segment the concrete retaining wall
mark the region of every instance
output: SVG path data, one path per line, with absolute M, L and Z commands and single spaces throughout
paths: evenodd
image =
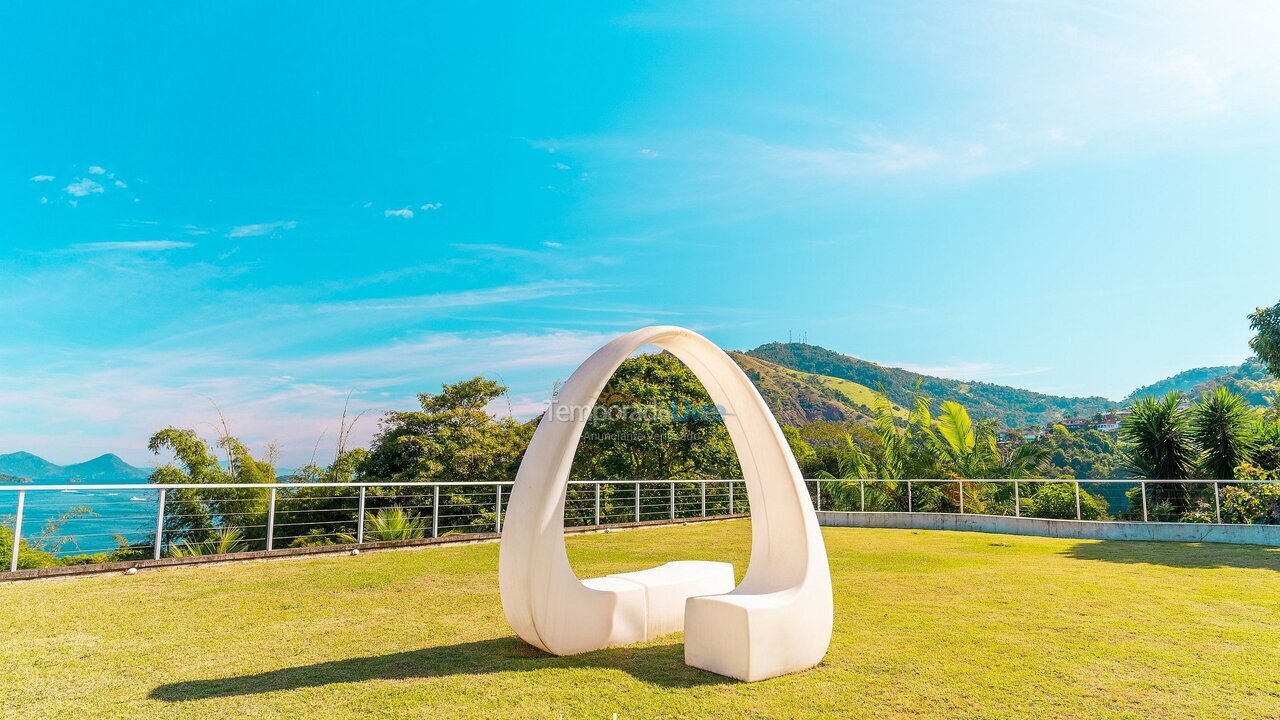
M 816 513 L 822 526 L 944 530 L 966 531 L 1076 539 L 1183 542 L 1203 542 L 1260 545 L 1280 545 L 1280 526 L 1147 522 L 1062 520 L 969 514 L 884 512 L 836 512 L 825 511 Z

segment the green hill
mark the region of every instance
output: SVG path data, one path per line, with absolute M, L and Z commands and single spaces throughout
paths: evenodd
M 1125 404 L 1147 397 L 1161 397 L 1175 391 L 1191 394 L 1197 386 L 1214 381 L 1238 369 L 1233 366 L 1216 366 L 1190 369 L 1146 386 L 1136 389 L 1125 398 Z
M 782 424 L 801 425 L 818 421 L 853 421 L 869 423 L 873 416 L 875 391 L 863 385 L 845 379 L 809 373 L 782 366 L 742 352 L 729 352 L 752 380 L 776 417 Z M 902 417 L 906 416 L 906 409 L 895 406 L 895 411 Z
M 883 390 L 895 405 L 908 407 L 917 393 L 931 399 L 936 407 L 940 402 L 950 400 L 962 403 L 976 418 L 993 418 L 1009 427 L 1026 427 L 1044 424 L 1072 416 L 1087 416 L 1117 408 L 1119 404 L 1102 397 L 1062 397 L 992 383 L 961 381 L 934 377 L 898 368 L 887 367 L 812 345 L 800 343 L 770 343 L 739 355 L 743 355 L 807 375 L 805 387 L 812 390 L 814 384 L 838 393 L 854 408 L 867 408 L 873 391 Z M 782 390 L 791 385 L 778 380 Z M 841 390 L 841 382 L 850 383 Z
M 1245 397 L 1254 406 L 1269 406 L 1280 391 L 1280 382 L 1270 375 L 1258 360 L 1252 358 L 1238 366 L 1203 367 L 1184 371 L 1173 376 L 1136 390 L 1125 399 L 1126 404 L 1144 397 L 1159 397 L 1173 391 L 1184 392 L 1191 400 L 1220 386 L 1225 386 L 1230 390 Z

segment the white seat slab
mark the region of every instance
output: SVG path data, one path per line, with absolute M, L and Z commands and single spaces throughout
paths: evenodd
M 684 629 L 686 601 L 692 597 L 728 593 L 735 587 L 734 567 L 729 563 L 708 561 L 673 561 L 657 567 L 634 572 L 614 574 L 607 577 L 633 582 L 645 588 L 646 606 L 646 627 L 644 639 L 649 640 Z

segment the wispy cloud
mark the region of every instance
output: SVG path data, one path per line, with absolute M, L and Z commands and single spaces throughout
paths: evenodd
M 390 218 L 395 217 L 405 219 L 411 219 L 414 217 L 414 213 L 412 209 L 405 207 L 407 208 L 395 209 L 388 209 L 384 211 L 384 217 Z
M 179 239 L 79 243 L 60 254 L 36 254 L 0 266 L 0 284 L 15 291 L 0 294 L 0 316 L 14 319 L 0 329 L 0 402 L 12 411 L 0 420 L 0 434 L 6 444 L 71 460 L 81 453 L 114 451 L 144 463 L 146 436 L 169 424 L 208 430 L 213 414 L 207 399 L 212 396 L 228 414 L 234 431 L 256 446 L 279 440 L 288 465 L 306 461 L 320 432 L 331 430 L 348 392 L 354 391 L 353 408 L 372 412 L 361 432 L 372 433 L 381 410 L 413 408 L 416 394 L 479 372 L 499 376 L 521 394 L 546 397 L 554 377 L 563 376 L 601 341 L 600 326 L 578 332 L 520 319 L 504 327 L 484 316 L 499 306 L 518 316 L 540 300 L 567 300 L 600 290 L 599 283 L 562 279 L 457 288 L 458 280 L 413 283 L 439 291 L 373 296 L 315 281 L 280 288 L 229 283 L 242 269 L 233 263 L 205 261 Z M 85 327 L 94 327 L 96 341 L 84 342 Z
M 440 209 L 443 207 L 443 203 L 435 202 L 433 203 L 426 203 L 420 206 L 420 209 L 424 211 L 435 211 Z
M 292 220 L 236 226 L 227 234 L 228 238 L 241 238 L 274 235 L 284 230 L 291 230 L 297 227 L 298 223 Z
M 47 182 L 55 180 L 55 176 L 51 175 L 35 175 L 30 178 L 31 181 L 36 182 Z
M 476 257 L 495 262 L 505 262 L 515 260 L 523 261 L 532 264 L 554 266 L 563 270 L 579 271 L 595 267 L 615 265 L 621 262 L 621 257 L 603 254 L 581 255 L 567 255 L 561 251 L 563 244 L 555 241 L 544 241 L 538 248 L 533 249 L 489 243 L 461 243 L 453 245 L 455 249 L 465 252 Z
M 106 171 L 103 167 L 94 165 L 88 168 L 88 173 L 94 175 L 102 175 L 106 173 Z
M 939 365 L 931 365 L 897 362 L 880 363 L 889 367 L 896 367 L 926 375 L 964 381 L 998 382 L 1009 379 L 1039 375 L 1049 372 L 1053 369 L 1048 367 L 1024 368 L 1014 368 L 986 361 L 964 361 Z
M 100 452 L 118 452 L 137 464 L 157 461 L 145 453 L 146 438 L 154 431 L 172 424 L 212 435 L 217 417 L 209 399 L 216 400 L 234 432 L 258 451 L 271 442 L 281 449 L 285 466 L 306 463 L 319 437 L 331 437 L 349 394 L 352 413 L 366 412 L 353 438 L 359 445 L 368 443 L 384 410 L 415 408 L 417 392 L 438 390 L 441 385 L 480 373 L 499 378 L 511 386 L 516 398 L 509 409 L 524 420 L 540 412 L 551 394 L 552 378 L 566 374 L 611 336 L 595 332 L 553 331 L 510 333 L 427 334 L 400 341 L 379 342 L 341 352 L 312 355 L 289 354 L 272 357 L 243 357 L 236 349 L 206 345 L 200 350 L 150 348 L 123 365 L 117 353 L 84 353 L 74 362 L 10 370 L 0 388 L 0 403 L 15 412 L 41 417 L 48 427 L 74 428 L 57 434 L 32 427 L 5 427 L 5 441 L 63 462 L 83 459 Z M 491 406 L 490 412 L 505 415 L 509 408 L 505 399 Z
M 81 243 L 73 244 L 70 249 L 77 252 L 150 252 L 177 249 L 184 249 L 194 247 L 193 243 L 188 242 L 165 240 L 147 240 L 145 241 L 114 241 Z

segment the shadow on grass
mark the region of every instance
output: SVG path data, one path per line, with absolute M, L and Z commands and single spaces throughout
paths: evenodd
M 224 678 L 179 682 L 159 686 L 149 693 L 150 699 L 173 702 L 251 695 L 278 691 L 371 680 L 398 680 L 567 668 L 615 669 L 627 673 L 639 680 L 670 688 L 730 684 L 736 681 L 684 665 L 682 644 L 608 649 L 570 657 L 553 656 L 510 637 L 376 656 L 345 659 Z
M 1177 543 L 1130 541 L 1077 542 L 1061 554 L 1071 558 L 1133 564 L 1157 564 L 1173 567 L 1195 569 L 1239 568 L 1246 569 L 1265 569 L 1280 572 L 1280 548 L 1259 546 L 1212 543 Z

